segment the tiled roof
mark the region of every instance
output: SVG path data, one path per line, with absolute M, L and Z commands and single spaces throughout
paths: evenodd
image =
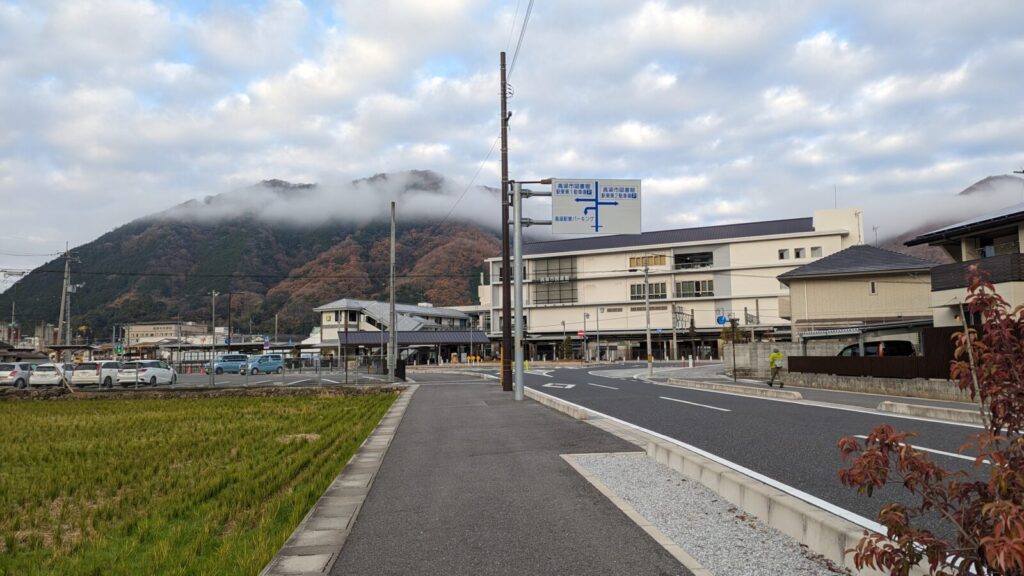
M 314 308 L 315 312 L 342 310 L 357 310 L 377 312 L 383 309 L 389 309 L 389 304 L 385 302 L 355 299 L 340 299 Z M 459 311 L 441 307 L 430 307 L 396 303 L 396 314 L 415 316 L 442 317 L 461 319 L 468 319 L 467 315 Z
M 485 344 L 489 342 L 487 335 L 483 332 L 478 330 L 455 330 L 403 331 L 399 330 L 397 334 L 398 345 L 454 345 Z M 349 332 L 346 339 L 345 331 L 338 331 L 338 341 L 343 345 L 380 345 L 382 335 L 385 343 L 388 338 L 388 332 Z
M 1013 205 L 991 212 L 936 230 L 926 233 L 906 242 L 905 245 L 912 246 L 950 238 L 969 233 L 976 230 L 999 226 L 1015 222 L 1024 221 L 1024 203 Z
M 532 255 L 649 246 L 656 245 L 714 241 L 741 238 L 810 232 L 814 231 L 813 217 L 781 220 L 743 223 L 645 232 L 634 235 L 620 235 L 598 236 L 528 243 L 524 244 L 524 255 Z
M 798 278 L 817 277 L 870 273 L 927 270 L 937 265 L 937 263 L 868 245 L 857 245 L 845 249 L 780 275 L 779 280 L 785 281 Z

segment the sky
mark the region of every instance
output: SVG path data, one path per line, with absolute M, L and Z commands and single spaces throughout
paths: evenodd
M 381 172 L 427 169 L 446 176 L 450 193 L 435 205 L 454 209 L 455 217 L 497 222 L 498 208 L 477 192 L 456 201 L 467 185 L 500 185 L 498 54 L 515 50 L 529 0 L 279 0 L 162 2 L 125 0 L 0 1 L 0 250 L 0 268 L 32 268 L 50 259 L 47 255 L 91 240 L 124 223 L 192 199 L 246 187 L 265 179 L 321 183 L 333 210 L 343 211 L 374 193 L 344 183 Z M 535 3 L 511 76 L 510 170 L 513 178 L 572 177 L 642 178 L 644 230 L 802 216 L 835 205 L 863 208 L 867 226 L 892 235 L 929 219 L 962 213 L 948 198 L 984 177 L 1024 169 L 1024 34 L 1017 1 L 769 0 L 697 2 L 658 0 L 540 0 Z M 976 201 L 971 208 L 995 208 L 1024 198 L 1022 190 Z

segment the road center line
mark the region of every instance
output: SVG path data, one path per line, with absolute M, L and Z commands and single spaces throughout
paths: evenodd
M 610 386 L 603 385 L 591 383 L 587 383 L 588 385 L 598 387 L 615 390 L 618 390 L 618 388 Z
M 731 412 L 731 410 L 723 408 L 692 402 L 674 398 L 666 397 L 659 397 L 660 399 L 672 401 L 706 408 L 726 412 Z
M 916 445 L 911 445 L 915 450 L 919 450 L 965 460 L 973 462 L 975 458 L 970 456 L 928 448 Z M 867 439 L 867 436 L 863 435 L 855 435 L 854 437 L 861 439 Z M 987 459 L 982 462 L 989 465 L 990 463 Z

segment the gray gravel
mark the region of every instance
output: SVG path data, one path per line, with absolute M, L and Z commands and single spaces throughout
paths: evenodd
M 589 454 L 575 456 L 578 462 L 668 537 L 674 541 L 712 573 L 721 576 L 762 576 L 784 574 L 788 576 L 832 576 L 849 573 L 814 554 L 794 540 L 750 517 L 704 486 L 641 454 Z

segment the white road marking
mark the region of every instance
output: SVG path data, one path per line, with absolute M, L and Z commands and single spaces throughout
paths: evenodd
M 553 377 L 549 374 L 552 370 L 525 370 L 524 373 L 531 374 L 550 378 Z
M 598 387 L 615 390 L 619 390 L 619 388 L 603 385 L 591 383 L 587 383 L 588 385 Z
M 551 382 L 553 383 L 547 383 L 541 386 L 545 387 L 564 389 L 570 389 L 576 386 L 574 384 L 562 383 L 557 383 Z
M 499 376 L 483 373 L 482 372 L 481 376 L 491 379 L 495 380 L 499 380 L 500 378 Z
M 874 532 L 886 534 L 886 528 L 874 521 L 764 475 L 699 448 L 670 437 L 583 406 L 535 390 L 535 392 L 585 411 L 631 428 L 654 436 L 682 447 L 729 468 L 741 474 L 748 476 L 789 494 L 812 505 L 823 509 Z
M 256 385 L 261 384 L 270 383 L 273 381 L 271 380 L 260 380 L 262 381 L 250 382 L 249 381 L 249 385 Z
M 679 399 L 675 398 L 665 397 L 658 397 L 662 399 L 691 405 L 726 412 L 731 412 L 731 410 L 723 408 L 692 402 Z
M 333 384 L 340 384 L 340 382 L 324 378 L 321 381 Z
M 405 381 L 408 383 L 416 383 L 416 380 L 413 379 L 409 377 L 406 377 Z
M 891 413 L 872 409 L 821 402 L 804 400 L 800 401 L 749 395 L 719 390 L 689 388 L 677 385 L 652 381 L 643 380 L 652 385 L 676 388 L 683 388 L 694 391 L 735 396 L 751 399 L 784 403 L 788 403 L 821 408 L 868 414 L 876 416 L 921 421 L 947 425 L 981 429 L 985 426 L 973 424 Z
M 975 458 L 970 456 L 933 449 L 928 448 L 917 445 L 913 445 L 913 449 L 951 457 L 965 460 L 973 462 Z M 861 439 L 867 439 L 867 435 L 855 435 L 854 437 Z M 987 459 L 982 462 L 989 465 L 990 463 Z
M 313 380 L 311 379 L 301 379 L 299 380 L 287 383 L 289 385 L 294 385 L 306 382 L 309 382 Z

